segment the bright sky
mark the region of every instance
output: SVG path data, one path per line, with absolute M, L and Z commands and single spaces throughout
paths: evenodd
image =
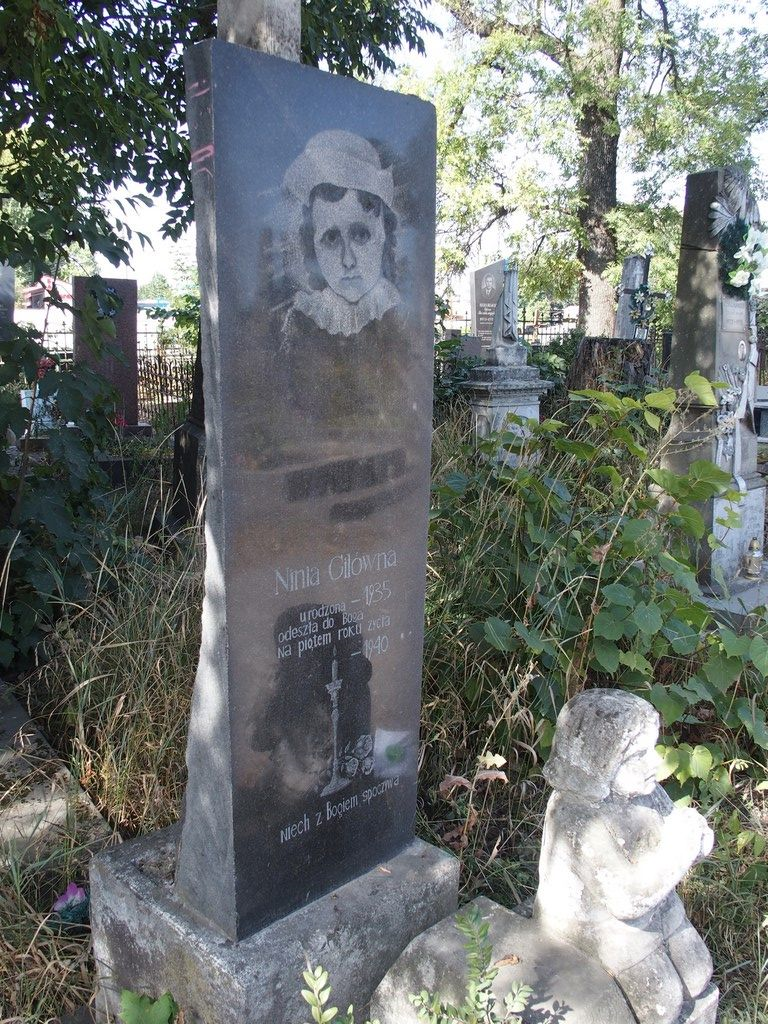
M 155 200 L 152 207 L 143 207 L 132 217 L 125 211 L 117 215 L 152 239 L 152 247 L 141 248 L 138 242 L 134 242 L 134 254 L 131 267 L 116 268 L 99 257 L 99 262 L 103 273 L 108 276 L 119 277 L 136 277 L 140 286 L 148 281 L 157 273 L 162 273 L 174 284 L 173 263 L 179 259 L 190 261 L 194 259 L 194 230 L 190 231 L 178 244 L 161 238 L 161 228 L 165 217 L 166 205 Z M 427 55 L 407 54 L 399 62 L 412 66 L 418 71 L 426 75 L 439 65 L 451 61 L 450 43 L 447 34 L 442 39 L 436 35 L 431 35 L 425 40 Z M 754 136 L 752 142 L 753 152 L 760 166 L 768 168 L 768 131 Z M 446 33 L 452 21 L 444 9 L 432 3 L 427 14 Z M 626 176 L 619 184 L 620 198 L 627 200 L 631 198 L 632 180 Z M 685 180 L 681 180 L 677 203 L 681 208 Z M 700 0 L 699 8 L 708 6 L 716 0 Z

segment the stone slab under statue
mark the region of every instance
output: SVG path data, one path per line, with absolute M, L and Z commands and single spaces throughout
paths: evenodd
M 493 989 L 501 998 L 515 980 L 533 988 L 533 998 L 522 1016 L 524 1024 L 558 1021 L 583 1024 L 715 1024 L 719 990 L 711 983 L 712 961 L 705 944 L 688 919 L 675 888 L 690 868 L 710 853 L 714 837 L 704 818 L 694 809 L 676 807 L 656 781 L 659 716 L 650 704 L 638 697 L 620 690 L 594 689 L 572 698 L 559 714 L 551 757 L 543 773 L 553 789 L 547 808 L 539 869 L 540 881 L 531 918 L 505 909 L 483 898 L 474 902 L 489 924 L 493 950 L 492 963 L 504 959 Z M 415 939 L 390 971 L 373 997 L 372 1014 L 383 1024 L 417 1024 L 418 1018 L 407 995 L 425 989 L 438 992 L 441 998 L 461 1003 L 467 968 L 452 915 Z

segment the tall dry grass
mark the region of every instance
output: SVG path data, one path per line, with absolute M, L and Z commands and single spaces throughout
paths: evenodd
M 46 646 L 49 660 L 26 681 L 28 704 L 69 759 L 71 769 L 108 821 L 126 837 L 165 826 L 178 818 L 185 781 L 184 757 L 191 693 L 200 641 L 203 553 L 199 531 L 192 529 L 160 543 L 138 542 L 118 566 L 102 565 L 86 602 L 65 604 Z
M 88 1002 L 93 992 L 94 979 L 88 927 L 62 928 L 52 914 L 53 903 L 73 879 L 82 884 L 86 880 L 91 847 L 87 831 L 83 834 L 74 821 L 60 830 L 55 841 L 51 840 L 35 855 L 22 856 L 12 850 L 4 850 L 0 866 L 0 1024 L 36 1024 L 49 1021 Z

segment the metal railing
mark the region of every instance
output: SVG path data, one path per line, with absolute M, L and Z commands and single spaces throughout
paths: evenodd
M 162 346 L 159 332 L 144 331 L 137 334 L 137 358 L 139 413 L 141 420 L 152 423 L 159 432 L 168 432 L 185 420 L 191 401 L 194 370 L 194 353 L 180 346 Z M 71 368 L 73 360 L 74 335 L 71 331 L 47 331 L 43 341 L 45 348 L 58 359 L 59 365 L 64 369 Z

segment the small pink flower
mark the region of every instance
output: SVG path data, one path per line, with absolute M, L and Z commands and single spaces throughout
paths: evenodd
M 127 426 L 127 421 L 122 413 L 116 413 L 112 420 L 115 427 L 122 428 Z
M 53 911 L 58 913 L 82 903 L 87 900 L 87 895 L 83 889 L 71 881 L 62 895 L 58 897 L 53 906 Z

